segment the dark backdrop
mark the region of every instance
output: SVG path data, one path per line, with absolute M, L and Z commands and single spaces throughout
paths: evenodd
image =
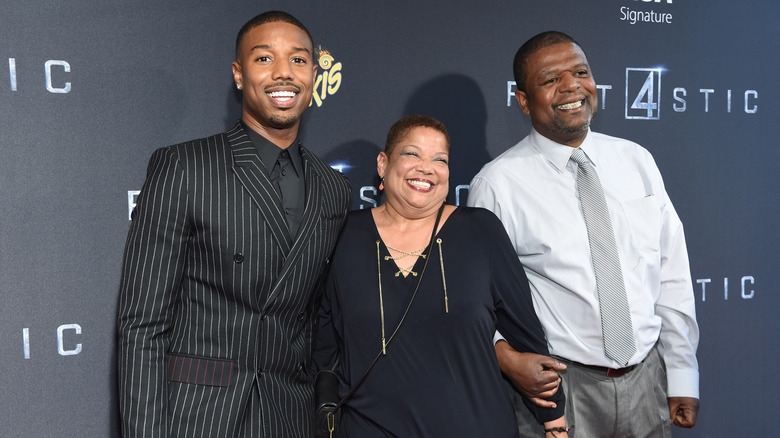
M 780 4 L 772 0 L 558 0 L 338 2 L 294 1 L 159 2 L 147 0 L 58 2 L 33 1 L 5 4 L 0 19 L 0 386 L 0 437 L 104 437 L 117 435 L 114 350 L 114 322 L 121 257 L 134 190 L 140 189 L 150 153 L 158 147 L 223 131 L 240 116 L 240 96 L 234 91 L 231 70 L 235 33 L 246 20 L 267 8 L 284 8 L 300 18 L 333 58 L 329 69 L 322 68 L 318 95 L 305 117 L 304 139 L 310 148 L 349 176 L 355 188 L 353 208 L 371 207 L 376 192 L 375 157 L 390 125 L 404 114 L 422 112 L 441 118 L 451 130 L 453 142 L 450 202 L 465 203 L 470 179 L 484 163 L 520 140 L 531 127 L 510 96 L 513 52 L 531 35 L 550 28 L 566 31 L 582 42 L 602 92 L 594 130 L 635 140 L 653 152 L 686 229 L 700 326 L 701 410 L 697 427 L 676 436 L 721 437 L 773 435 L 778 431 L 773 413 L 780 409 L 776 366 L 780 358 L 778 274 L 779 158 L 773 138 L 778 116 Z

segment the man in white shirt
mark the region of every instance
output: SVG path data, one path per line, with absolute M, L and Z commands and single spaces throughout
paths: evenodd
M 533 37 L 520 48 L 515 57 L 516 98 L 523 112 L 531 117 L 532 133 L 484 167 L 471 182 L 468 205 L 490 209 L 502 220 L 528 275 L 535 307 L 546 333 L 551 354 L 569 366 L 562 374 L 570 436 L 586 437 L 671 436 L 671 425 L 694 427 L 698 410 L 699 384 L 698 364 L 695 354 L 699 337 L 687 251 L 681 223 L 666 192 L 658 169 L 650 153 L 636 143 L 590 131 L 590 123 L 597 109 L 597 88 L 584 53 L 574 39 L 560 32 L 546 32 Z M 625 314 L 633 344 L 624 363 L 605 353 L 601 308 L 589 238 L 578 190 L 578 164 L 569 160 L 576 148 L 585 153 L 588 168 L 594 169 L 602 187 L 619 259 L 615 277 L 624 287 L 628 305 Z M 512 379 L 516 353 L 505 345 L 497 349 L 502 370 Z M 524 436 L 540 436 L 525 408 L 518 407 L 518 423 Z

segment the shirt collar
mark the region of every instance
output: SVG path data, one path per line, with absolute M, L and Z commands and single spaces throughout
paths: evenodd
M 533 145 L 551 164 L 558 172 L 563 172 L 567 166 L 574 148 L 556 142 L 542 135 L 532 128 L 530 136 Z M 590 128 L 586 136 L 579 148 L 586 154 L 595 167 L 598 155 L 594 149 Z
M 279 147 L 249 127 L 241 120 L 242 125 L 250 140 L 256 148 L 258 155 L 265 166 L 267 173 L 270 173 L 278 158 L 283 149 Z M 301 175 L 302 165 L 299 141 L 297 137 L 286 149 L 289 153 L 294 171 L 299 176 Z

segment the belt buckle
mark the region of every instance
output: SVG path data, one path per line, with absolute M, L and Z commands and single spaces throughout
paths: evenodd
M 606 375 L 609 377 L 620 377 L 626 374 L 631 371 L 634 367 L 635 366 L 631 366 L 619 369 L 607 368 L 607 372 Z

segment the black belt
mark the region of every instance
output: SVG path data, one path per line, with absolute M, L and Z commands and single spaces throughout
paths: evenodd
M 608 377 L 621 377 L 635 369 L 636 365 L 629 366 L 624 368 L 618 368 L 618 369 L 599 366 L 587 365 L 574 362 L 575 364 L 584 368 L 590 369 L 604 374 Z

